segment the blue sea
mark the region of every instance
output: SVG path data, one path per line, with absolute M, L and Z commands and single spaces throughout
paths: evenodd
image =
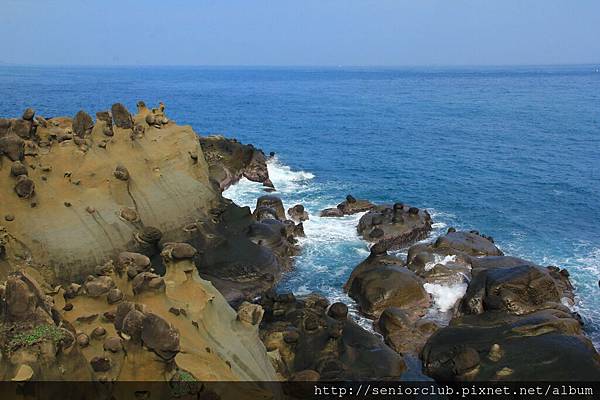
M 430 210 L 435 222 L 433 236 L 443 233 L 450 226 L 477 230 L 492 236 L 506 254 L 522 257 L 543 265 L 556 265 L 569 269 L 577 291 L 577 310 L 582 314 L 587 332 L 598 346 L 600 337 L 600 85 L 599 66 L 451 68 L 303 68 L 65 67 L 0 67 L 0 116 L 19 116 L 27 106 L 46 116 L 73 115 L 82 108 L 92 114 L 120 101 L 134 111 L 137 100 L 144 100 L 149 105 L 165 102 L 169 116 L 181 124 L 189 124 L 201 135 L 218 133 L 250 143 L 277 154 L 268 167 L 286 207 L 302 202 L 311 214 L 294 271 L 287 275 L 279 288 L 300 294 L 315 291 L 349 302 L 340 289 L 353 268 L 368 255 L 368 246 L 356 236 L 355 228 L 359 215 L 330 220 L 318 218 L 318 210 L 338 204 L 348 194 L 378 202 L 399 201 Z M 242 205 L 254 205 L 257 197 L 263 193 L 260 186 L 243 180 L 225 193 Z M 447 288 L 435 297 L 439 309 L 456 288 Z M 365 327 L 370 323 L 354 315 Z

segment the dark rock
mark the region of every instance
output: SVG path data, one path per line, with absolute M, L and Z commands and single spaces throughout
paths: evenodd
M 8 222 L 14 221 L 15 218 L 13 214 L 6 214 L 4 218 Z
M 477 234 L 469 232 L 451 232 L 443 236 L 439 237 L 435 243 L 435 247 L 439 249 L 443 248 L 458 251 L 475 256 L 501 256 L 503 254 L 493 243 Z
M 346 304 L 339 302 L 335 302 L 337 303 L 332 304 L 329 309 L 328 311 L 328 315 L 333 318 L 339 320 L 343 320 L 347 318 L 348 312 L 348 308 Z
M 127 109 L 124 105 L 120 103 L 116 103 L 111 107 L 111 111 L 114 124 L 116 127 L 124 129 L 133 129 L 133 120 L 131 115 Z
M 18 196 L 22 198 L 31 198 L 34 193 L 35 189 L 35 185 L 33 181 L 25 175 L 19 175 L 17 179 L 14 189 Z
M 580 323 L 566 310 L 547 309 L 523 316 L 500 312 L 488 312 L 478 315 L 470 315 L 454 318 L 449 326 L 441 329 L 432 335 L 423 349 L 421 356 L 425 373 L 435 379 L 441 381 L 463 381 L 467 379 L 471 381 L 535 381 L 542 377 L 548 381 L 598 381 L 600 377 L 600 357 L 589 340 L 583 336 Z
M 19 119 L 21 120 L 13 120 L 11 124 L 10 130 L 17 136 L 21 138 L 26 140 L 31 138 L 32 131 L 33 129 L 33 125 L 31 121 L 25 120 Z
M 85 282 L 83 286 L 86 291 L 87 295 L 91 297 L 99 297 L 108 294 L 111 289 L 115 287 L 115 283 L 110 276 L 100 276 L 98 277 L 91 277 Z
M 282 201 L 279 197 L 270 195 L 266 195 L 258 198 L 257 200 L 256 209 L 260 207 L 266 207 L 274 210 L 278 220 L 282 221 L 286 219 L 285 216 L 285 212 Z
M 22 118 L 23 120 L 32 121 L 35 115 L 35 111 L 31 108 L 27 108 L 24 112 L 22 116 Z
M 113 173 L 114 176 L 118 179 L 122 181 L 127 181 L 130 179 L 130 175 L 126 167 L 122 166 L 123 165 L 118 165 Z
M 88 346 L 90 342 L 90 340 L 89 336 L 83 333 L 82 333 L 78 335 L 77 334 L 77 339 L 76 339 L 79 346 L 83 348 Z
M 163 255 L 166 255 L 171 258 L 176 260 L 181 259 L 191 259 L 197 254 L 197 250 L 194 247 L 187 243 L 166 243 L 163 247 Z
M 11 174 L 13 177 L 17 177 L 21 175 L 28 175 L 28 171 L 27 168 L 22 162 L 18 161 L 14 161 L 12 165 L 11 166 Z
M 142 325 L 142 340 L 145 345 L 163 358 L 169 360 L 175 357 L 179 350 L 179 332 L 166 321 L 157 315 L 156 314 L 148 313 L 144 319 Z
M 107 295 L 107 298 L 108 304 L 114 304 L 124 299 L 124 295 L 121 290 L 117 288 L 112 288 L 114 289 L 110 289 Z
M 25 144 L 24 140 L 15 134 L 10 133 L 5 136 L 0 137 L 0 154 L 3 154 L 7 157 L 12 161 L 16 161 L 23 160 L 24 156 Z
M 122 325 L 122 332 L 127 335 L 135 342 L 141 341 L 141 337 L 143 322 L 146 316 L 140 311 L 136 310 L 132 310 L 127 314 L 123 320 Z
M 105 341 L 103 345 L 103 349 L 106 351 L 113 352 L 111 353 L 116 353 L 122 350 L 122 343 L 120 338 L 116 337 L 110 337 L 105 340 Z
M 91 336 L 94 339 L 98 339 L 106 335 L 107 332 L 106 329 L 100 326 L 98 326 L 92 331 Z
M 308 212 L 306 212 L 304 206 L 300 204 L 298 204 L 289 209 L 288 210 L 288 215 L 295 221 L 300 222 L 308 220 L 309 218 Z
M 147 291 L 157 291 L 161 292 L 165 290 L 165 283 L 163 279 L 159 275 L 149 272 L 142 272 L 134 277 L 132 281 L 132 288 L 135 295 L 137 295 Z
M 162 233 L 158 228 L 150 226 L 148 226 L 143 228 L 139 234 L 140 239 L 147 243 L 158 243 L 162 237 Z
M 83 138 L 91 134 L 94 124 L 92 117 L 84 111 L 80 110 L 73 119 L 72 126 L 74 134 L 81 138 Z
M 329 208 L 322 210 L 320 214 L 321 217 L 340 217 L 344 216 L 344 213 L 338 208 Z
M 356 203 L 357 200 L 351 195 L 347 195 L 346 197 L 346 201 L 351 204 Z
M 105 372 L 109 371 L 111 367 L 111 363 L 109 358 L 105 357 L 94 356 L 90 361 L 90 363 L 92 367 L 95 372 Z

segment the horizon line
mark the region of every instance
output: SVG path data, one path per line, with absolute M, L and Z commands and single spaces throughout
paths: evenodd
M 333 69 L 340 68 L 374 68 L 379 69 L 390 68 L 484 68 L 529 67 L 558 67 L 595 66 L 600 67 L 600 62 L 545 64 L 526 63 L 520 64 L 415 64 L 378 64 L 366 65 L 350 64 L 346 65 L 342 64 L 43 64 L 9 63 L 0 61 L 0 67 L 31 67 L 46 68 L 50 67 L 77 68 L 130 68 L 134 67 L 147 68 L 252 68 L 329 68 Z

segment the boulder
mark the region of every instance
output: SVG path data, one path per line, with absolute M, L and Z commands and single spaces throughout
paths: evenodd
M 416 319 L 406 311 L 396 307 L 389 307 L 382 312 L 376 326 L 379 331 L 383 336 L 386 344 L 396 351 L 402 354 L 411 354 L 418 355 L 429 337 L 440 327 L 433 321 L 425 319 Z
M 287 378 L 297 381 L 318 379 L 329 380 L 384 379 L 398 379 L 406 369 L 403 358 L 379 340 L 376 335 L 363 329 L 350 318 L 341 318 L 346 308 L 340 303 L 329 306 L 327 299 L 317 294 L 302 296 L 266 294 L 259 300 L 265 311 L 260 331 L 261 337 L 268 351 L 278 352 L 281 359 L 278 371 Z
M 430 337 L 421 354 L 425 373 L 435 379 L 441 381 L 538 381 L 542 376 L 545 381 L 598 381 L 600 377 L 600 357 L 589 340 L 583 336 L 580 323 L 568 312 L 555 309 L 547 309 L 522 316 L 503 312 L 487 312 L 477 315 L 467 315 L 453 319 L 449 326 L 439 330 Z
M 179 332 L 166 321 L 158 315 L 152 313 L 148 313 L 143 320 L 142 325 L 141 338 L 144 344 L 151 349 L 157 354 L 164 359 L 169 360 L 174 358 L 180 350 L 179 345 Z
M 256 211 L 263 207 L 274 210 L 276 216 L 278 220 L 283 221 L 285 220 L 285 212 L 282 201 L 279 197 L 270 195 L 266 195 L 258 198 L 256 205 Z
M 27 108 L 23 113 L 22 118 L 24 120 L 31 121 L 33 120 L 35 115 L 35 111 L 31 108 Z
M 107 295 L 111 289 L 115 287 L 115 283 L 111 277 L 107 276 L 101 276 L 97 277 L 89 277 L 86 281 L 83 286 L 86 292 L 89 297 L 99 297 L 103 295 Z
M 133 120 L 131 115 L 127 109 L 122 103 L 117 103 L 112 105 L 111 110 L 113 121 L 115 126 L 119 128 L 126 129 L 133 129 Z
M 17 177 L 16 183 L 14 189 L 18 196 L 22 198 L 26 198 L 27 199 L 32 197 L 34 193 L 35 189 L 35 185 L 32 179 L 25 175 L 21 175 Z
M 21 138 L 26 140 L 30 139 L 33 130 L 33 126 L 32 121 L 20 119 L 16 119 L 11 122 L 10 130 L 17 136 Z
M 94 126 L 94 123 L 91 116 L 84 111 L 80 110 L 73 119 L 72 126 L 73 131 L 77 136 L 82 138 L 87 136 L 91 133 Z
M 502 251 L 495 246 L 494 243 L 487 238 L 485 238 L 478 234 L 473 232 L 451 232 L 443 236 L 439 237 L 435 243 L 435 247 L 438 249 L 450 249 L 473 256 L 501 256 L 503 255 Z
M 412 207 L 398 204 L 378 206 L 374 207 L 360 218 L 357 229 L 359 234 L 366 240 L 370 242 L 377 242 L 385 246 L 386 249 L 395 250 L 408 246 L 420 240 L 425 239 L 432 229 L 432 219 L 427 211 Z
M 298 204 L 294 206 L 290 208 L 289 208 L 287 212 L 291 219 L 297 222 L 301 222 L 305 221 L 309 219 L 309 215 L 306 211 L 303 205 L 299 204 Z
M 11 168 L 10 172 L 13 177 L 17 177 L 21 175 L 28 175 L 28 171 L 27 166 L 26 166 L 20 161 L 14 161 L 12 165 L 11 164 Z
M 25 145 L 25 141 L 21 138 L 14 134 L 10 133 L 0 138 L 0 154 L 4 154 L 6 157 L 12 161 L 18 161 L 23 160 L 24 156 Z

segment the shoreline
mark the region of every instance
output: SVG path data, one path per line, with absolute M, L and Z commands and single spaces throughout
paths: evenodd
M 137 380 L 136 367 L 157 378 L 208 380 L 323 380 L 400 379 L 421 358 L 424 374 L 439 381 L 532 379 L 539 373 L 559 380 L 590 379 L 600 374 L 600 356 L 582 332 L 582 318 L 564 305 L 575 304 L 568 271 L 505 255 L 490 236 L 474 231 L 447 230 L 425 209 L 402 203 L 380 204 L 348 195 L 336 207 L 318 210 L 310 188 L 301 186 L 315 177 L 311 173 L 288 170 L 268 171 L 277 160 L 251 145 L 219 136 L 198 136 L 190 127 L 178 125 L 167 116 L 164 103 L 153 109 L 139 101 L 133 115 L 120 102 L 92 117 L 82 110 L 73 117 L 44 118 L 27 108 L 21 118 L 0 120 L 1 195 L 3 217 L 0 266 L 7 282 L 2 288 L 4 340 L 0 371 L 6 379 L 40 380 L 57 379 L 53 371 L 40 364 L 41 354 L 67 366 L 83 380 Z M 339 297 L 330 299 L 311 290 L 305 295 L 277 291 L 282 279 L 292 279 L 299 262 L 307 261 L 308 251 L 321 250 L 321 277 L 333 272 Z M 248 193 L 253 207 L 237 205 L 225 197 L 242 180 L 252 180 L 261 190 Z M 280 195 L 288 190 L 303 195 L 303 201 L 288 205 Z M 330 271 L 326 255 L 348 263 L 343 270 Z M 433 309 L 451 313 L 452 323 L 435 320 Z M 543 371 L 532 372 L 531 363 L 543 365 Z M 306 245 L 316 238 L 319 248 Z M 344 240 L 337 244 L 328 234 Z

